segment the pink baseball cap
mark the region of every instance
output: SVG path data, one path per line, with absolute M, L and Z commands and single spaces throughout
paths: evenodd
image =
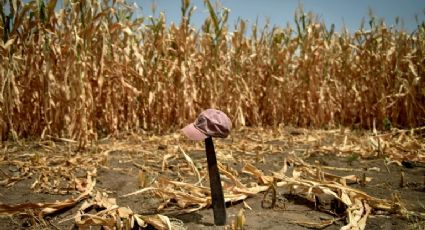
M 195 122 L 194 122 L 184 127 L 182 131 L 189 139 L 197 141 L 203 140 L 210 136 L 213 137 L 226 138 L 230 133 L 232 126 L 231 120 L 229 118 L 225 113 L 219 110 L 213 109 L 208 109 L 200 113 Z

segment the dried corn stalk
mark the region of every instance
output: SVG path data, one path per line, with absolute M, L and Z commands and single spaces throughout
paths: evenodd
M 231 32 L 227 24 L 229 10 L 208 8 L 210 14 L 199 31 L 190 25 L 190 16 L 193 9 L 189 1 L 184 1 L 181 24 L 168 26 L 163 13 L 157 18 L 132 18 L 134 9 L 122 1 L 66 1 L 60 9 L 55 11 L 57 0 L 23 2 L 18 0 L 11 5 L 10 24 L 0 21 L 0 52 L 2 65 L 0 65 L 0 138 L 16 140 L 31 136 L 75 139 L 82 148 L 100 137 L 124 131 L 137 131 L 144 130 L 160 133 L 178 128 L 193 120 L 198 112 L 209 107 L 217 107 L 229 114 L 236 127 L 287 124 L 309 127 L 332 127 L 341 125 L 389 130 L 393 127 L 413 127 L 423 125 L 425 114 L 424 69 L 423 60 L 425 47 L 423 27 L 409 34 L 395 27 L 373 24 L 370 29 L 360 28 L 353 34 L 346 32 L 340 34 L 320 23 L 312 14 L 295 13 L 296 27 L 262 29 L 255 26 L 248 34 L 246 22 L 242 20 Z M 8 14 L 2 6 L 2 15 Z

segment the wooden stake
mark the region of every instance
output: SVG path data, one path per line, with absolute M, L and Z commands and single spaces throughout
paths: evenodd
M 207 156 L 208 169 L 210 181 L 211 196 L 214 216 L 214 221 L 215 225 L 221 226 L 226 224 L 226 212 L 225 205 L 224 196 L 222 188 L 220 176 L 217 163 L 215 151 L 213 143 L 212 137 L 208 137 L 205 141 L 206 154 Z

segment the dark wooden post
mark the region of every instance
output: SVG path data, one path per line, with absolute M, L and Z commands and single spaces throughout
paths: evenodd
M 225 225 L 227 217 L 226 218 L 226 213 L 224 196 L 222 188 L 220 176 L 217 163 L 215 151 L 213 142 L 212 137 L 205 138 L 205 144 L 207 159 L 210 182 L 211 195 L 214 217 L 214 221 L 215 225 Z

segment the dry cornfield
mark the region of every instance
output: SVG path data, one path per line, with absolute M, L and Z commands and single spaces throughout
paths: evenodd
M 67 0 L 59 10 L 57 0 L 1 0 L 0 39 L 0 137 L 2 146 L 0 152 L 0 226 L 7 228 L 49 228 L 62 229 L 99 227 L 121 229 L 204 229 L 212 223 L 210 189 L 206 187 L 208 174 L 201 144 L 187 141 L 176 131 L 191 121 L 205 108 L 216 107 L 229 114 L 236 128 L 227 140 L 217 140 L 217 154 L 229 219 L 226 229 L 316 228 L 362 229 L 387 226 L 403 229 L 421 229 L 425 219 L 423 193 L 425 189 L 424 166 L 425 94 L 424 79 L 425 23 L 418 24 L 418 29 L 408 34 L 397 26 L 389 27 L 371 15 L 366 26 L 362 26 L 353 34 L 328 28 L 311 13 L 305 14 L 301 8 L 295 13 L 294 26 L 260 28 L 240 20 L 232 31 L 227 21 L 229 12 L 226 8 L 214 8 L 209 1 L 205 1 L 209 16 L 199 30 L 191 25 L 192 7 L 189 0 L 182 0 L 181 21 L 177 24 L 168 24 L 163 13 L 158 18 L 134 16 L 135 12 L 124 0 Z M 357 128 L 373 129 L 358 132 Z
M 276 28 L 251 26 L 251 31 L 242 19 L 231 32 L 227 22 L 228 10 L 215 9 L 206 1 L 210 15 L 199 30 L 190 25 L 192 9 L 189 0 L 182 0 L 181 23 L 168 25 L 163 14 L 158 18 L 145 17 L 135 18 L 132 9 L 123 1 L 72 0 L 64 2 L 63 9 L 55 10 L 57 0 L 38 1 L 32 0 L 25 4 L 20 0 L 1 1 L 0 122 L 0 139 L 41 138 L 51 137 L 73 139 L 83 146 L 100 137 L 124 131 L 144 131 L 152 133 L 162 133 L 175 130 L 194 119 L 198 112 L 208 107 L 217 107 L 229 114 L 236 126 L 275 126 L 286 124 L 304 127 L 329 128 L 342 126 L 383 129 L 393 127 L 417 127 L 425 124 L 425 84 L 423 79 L 425 62 L 425 23 L 419 24 L 416 31 L 409 33 L 395 27 L 389 27 L 371 16 L 368 26 L 359 28 L 354 34 L 344 31 L 340 33 L 328 28 L 312 15 L 300 11 L 295 14 L 295 27 Z

